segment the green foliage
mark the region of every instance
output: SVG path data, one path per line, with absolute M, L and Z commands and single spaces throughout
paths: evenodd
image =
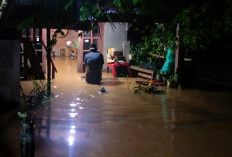
M 32 82 L 34 86 L 33 90 L 29 92 L 34 95 L 41 94 L 45 94 L 46 92 L 48 83 L 43 83 L 45 82 L 40 80 L 40 84 L 38 83 L 34 80 L 32 80 Z
M 29 28 L 33 26 L 34 21 L 34 17 L 30 17 L 32 18 L 29 18 L 25 20 L 20 24 L 17 26 L 17 28 L 19 31 L 23 29 L 24 28 L 28 27 Z
M 168 80 L 170 83 L 169 87 L 172 88 L 178 88 L 180 85 L 179 79 L 179 75 L 172 75 L 168 78 L 170 79 Z
M 14 13 L 12 14 L 15 14 L 20 11 L 24 11 L 24 7 L 26 11 L 30 11 L 29 15 L 20 14 L 20 16 L 26 16 L 24 17 L 19 17 L 19 19 L 21 18 L 25 18 L 21 23 L 16 26 L 20 31 L 23 28 L 33 28 L 31 27 L 40 28 L 48 28 L 48 27 L 52 28 L 56 27 L 57 28 L 64 28 L 71 27 L 80 22 L 79 17 L 79 9 L 77 4 L 78 2 L 74 0 L 66 0 L 62 1 L 56 1 L 56 3 L 51 6 L 44 2 L 45 6 L 36 6 L 38 7 L 33 6 L 33 10 L 32 12 L 29 8 L 32 6 L 26 6 L 22 5 L 18 6 L 18 3 L 13 3 L 11 4 L 12 10 L 10 11 Z M 14 7 L 17 8 L 16 12 L 12 11 Z
M 175 33 L 175 27 L 167 24 L 154 22 L 152 26 L 151 24 L 149 31 L 150 29 L 149 35 L 146 31 L 144 34 L 141 38 L 142 39 L 140 43 L 136 42 L 134 42 L 131 46 L 131 52 L 135 53 L 134 54 L 135 62 L 136 65 L 143 66 L 143 64 L 149 63 L 149 64 L 154 66 L 154 69 L 160 69 L 162 63 L 160 57 L 154 57 L 153 54 L 157 54 L 157 55 L 166 57 L 168 47 L 172 46 L 170 45 L 175 45 L 176 40 Z
M 175 26 L 172 26 L 168 24 L 160 23 L 156 23 L 155 22 L 154 27 L 151 31 L 151 44 L 153 53 L 166 57 L 168 47 L 169 47 L 174 44 L 175 44 L 176 41 Z
M 185 54 L 182 56 L 185 57 L 192 58 L 194 63 L 198 57 L 202 57 L 201 55 L 205 52 L 207 52 L 207 57 L 211 55 L 212 57 L 210 58 L 212 63 L 219 63 L 220 59 L 223 65 L 227 64 L 226 68 L 231 67 L 231 66 L 223 61 L 226 56 L 232 56 L 225 52 L 231 51 L 232 31 L 232 2 L 228 0 L 226 1 L 216 1 L 204 3 L 199 1 L 195 3 L 182 6 L 178 9 L 180 11 L 170 11 L 170 13 L 173 13 L 172 18 L 163 19 L 159 17 L 155 20 L 154 19 L 155 16 L 151 16 L 147 20 L 156 21 L 152 23 L 146 22 L 144 18 L 134 20 L 132 24 L 133 31 L 131 31 L 132 37 L 138 37 L 134 40 L 131 38 L 132 47 L 131 45 L 131 52 L 134 54 L 135 64 L 140 65 L 147 63 L 154 62 L 156 66 L 161 67 L 157 64 L 162 64 L 159 58 L 153 58 L 148 54 L 156 54 L 161 55 L 165 57 L 167 52 L 167 47 L 172 44 L 180 47 L 180 51 Z M 179 40 L 176 45 L 176 29 L 178 24 L 179 26 L 179 32 L 178 30 Z M 145 2 L 144 5 L 137 13 L 145 15 L 148 15 L 141 11 L 142 8 L 149 8 Z M 221 57 L 216 58 L 212 56 L 216 55 Z M 224 67 L 221 71 L 225 70 Z M 150 10 L 145 10 L 148 12 Z
M 152 94 L 165 94 L 165 91 L 161 90 L 155 85 L 154 85 L 149 82 L 145 83 L 143 83 L 142 85 L 142 83 L 135 87 L 134 88 L 134 94 L 143 93 L 141 92 Z
M 93 1 L 88 0 L 81 6 L 80 11 L 80 19 L 83 21 L 92 20 L 90 21 L 98 19 L 100 16 L 101 14 L 102 16 L 102 12 L 98 4 Z
M 23 91 L 22 86 L 21 89 L 23 95 L 23 99 L 25 103 L 28 108 L 28 109 L 32 109 L 33 107 L 37 107 L 41 106 L 44 102 L 49 101 L 49 97 L 47 95 L 47 90 L 48 82 L 45 83 L 44 81 L 40 80 L 39 83 L 34 80 L 32 80 L 33 85 L 33 89 L 30 92 L 31 95 L 26 96 Z
M 50 42 L 51 43 L 49 43 L 47 48 L 53 49 L 51 48 L 56 45 L 57 41 L 57 36 L 59 35 L 60 36 L 64 36 L 65 35 L 63 31 L 61 30 L 63 29 L 57 29 L 52 36 L 52 38 Z
M 148 63 L 150 58 L 149 59 L 150 54 L 149 56 L 149 51 L 147 50 L 146 45 L 142 43 L 140 43 L 132 45 L 131 49 L 131 53 L 133 53 L 135 64 L 141 66 L 141 67 L 145 64 L 143 63 Z
M 75 0 L 71 0 L 67 2 L 65 6 L 65 10 L 67 10 L 73 5 L 74 5 Z
M 217 44 L 217 42 L 221 40 L 230 34 L 231 34 L 232 26 L 231 14 L 229 15 L 228 13 L 232 13 L 231 10 L 232 6 L 228 7 L 224 5 L 227 5 L 222 2 L 209 3 L 211 2 L 203 4 L 200 6 L 201 7 L 192 5 L 192 6 L 188 8 L 183 10 L 180 14 L 178 14 L 174 20 L 175 23 L 180 23 L 180 28 L 178 33 L 179 33 L 180 38 L 179 42 L 180 46 L 184 48 L 185 53 L 188 54 L 194 53 L 198 51 L 203 51 L 209 49 L 210 46 Z
M 120 8 L 122 6 L 121 1 L 122 0 L 114 0 L 113 3 L 114 4 L 118 7 Z
M 136 5 L 139 1 L 140 0 L 133 0 L 134 5 Z

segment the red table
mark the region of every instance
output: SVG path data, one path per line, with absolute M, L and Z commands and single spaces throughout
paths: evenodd
M 128 62 L 125 62 L 121 63 L 113 63 L 107 64 L 107 74 L 109 70 L 109 67 L 113 68 L 112 69 L 113 78 L 117 77 L 115 76 L 116 74 L 116 67 L 121 66 L 127 66 L 129 75 L 130 78 L 131 76 L 131 72 L 130 67 Z

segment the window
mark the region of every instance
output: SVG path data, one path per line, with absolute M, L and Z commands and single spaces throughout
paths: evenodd
M 83 51 L 89 51 L 89 49 L 91 45 L 92 44 L 96 44 L 98 51 L 102 50 L 101 49 L 101 45 L 100 32 L 100 26 L 98 25 L 94 27 L 93 30 L 89 31 L 84 31 L 83 34 Z

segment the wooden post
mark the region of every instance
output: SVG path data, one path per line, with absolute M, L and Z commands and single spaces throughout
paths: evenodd
M 176 31 L 176 35 L 177 39 L 176 44 L 177 44 L 175 56 L 175 74 L 177 73 L 179 58 L 179 44 L 178 46 L 179 42 L 179 33 L 178 32 L 180 28 L 179 29 L 180 23 L 178 23 L 177 26 Z
M 51 50 L 49 45 L 50 43 L 50 28 L 47 28 L 47 95 L 50 96 L 51 92 L 51 53 L 50 55 Z

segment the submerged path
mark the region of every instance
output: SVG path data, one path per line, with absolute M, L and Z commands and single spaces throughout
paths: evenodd
M 58 73 L 52 83 L 52 101 L 43 107 L 33 111 L 35 123 L 35 142 L 36 146 L 35 156 L 38 157 L 231 157 L 232 151 L 232 98 L 232 93 L 203 91 L 195 90 L 186 90 L 178 91 L 175 89 L 169 89 L 163 88 L 167 93 L 163 95 L 137 94 L 133 94 L 133 87 L 137 78 L 123 78 L 113 79 L 111 74 L 103 73 L 103 78 L 102 85 L 93 85 L 87 84 L 80 79 L 85 73 L 76 73 L 76 61 L 69 58 L 62 58 L 58 57 L 53 59 L 58 70 Z M 18 120 L 10 122 L 8 127 L 0 129 L 1 145 L 1 149 L 0 154 L 12 156 L 20 156 L 17 145 L 19 125 Z M 21 82 L 26 93 L 32 89 L 31 82 Z M 104 95 L 97 92 L 103 85 L 107 91 Z M 3 145 L 9 147 L 3 149 Z

